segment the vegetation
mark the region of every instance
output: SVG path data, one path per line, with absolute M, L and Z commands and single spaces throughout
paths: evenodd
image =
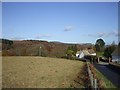
M 97 77 L 98 77 L 99 81 L 100 85 L 101 83 L 102 88 L 116 88 L 112 83 L 111 81 L 106 78 L 103 74 L 96 69 L 95 69 Z
M 68 49 L 66 53 L 67 54 L 67 58 L 70 59 L 72 59 L 72 57 L 74 53 L 74 52 L 75 51 L 71 50 Z
M 100 56 L 104 57 L 108 59 L 108 58 L 112 58 L 112 55 L 111 55 L 115 49 L 116 47 L 115 43 L 114 42 L 110 45 L 106 47 L 105 48 L 105 43 L 103 39 L 98 39 L 95 44 L 94 48 L 96 51 L 97 56 L 99 57 Z
M 95 78 L 97 78 L 99 83 L 99 87 L 103 89 L 104 88 L 116 88 L 112 83 L 111 81 L 110 81 L 100 72 L 91 64 L 90 65 L 91 70 L 93 73 Z
M 108 57 L 112 58 L 112 55 L 111 55 L 115 49 L 116 48 L 115 45 L 110 45 L 112 46 L 107 47 L 104 52 L 104 56 L 107 58 L 110 58 Z
M 66 51 L 67 57 L 69 59 L 74 59 L 75 56 L 77 51 L 77 45 L 76 44 L 73 46 L 69 46 Z
M 5 39 L 0 39 L 0 43 L 2 43 L 2 50 L 7 50 L 11 48 L 12 48 L 13 42 L 13 41 Z
M 104 52 L 96 52 L 97 56 L 103 56 Z
M 103 39 L 98 39 L 95 44 L 96 51 L 99 52 L 103 52 L 104 50 L 105 43 Z
M 12 57 L 3 57 L 2 66 L 3 64 L 2 71 L 3 69 L 2 76 L 2 87 L 5 88 L 70 88 L 70 86 L 76 76 L 79 71 L 81 71 L 82 67 L 84 64 L 84 62 L 79 61 L 75 61 L 63 59 L 53 58 L 44 57 L 40 57 L 20 56 L 18 57 L 14 56 Z
M 87 66 L 85 62 L 82 68 L 81 66 L 81 68 L 80 73 L 79 71 L 73 82 L 71 85 L 73 88 L 89 88 L 90 86 L 89 78 L 87 70 Z
M 11 40 L 4 39 L 0 39 L 0 43 L 2 43 L 12 45 L 13 43 L 13 41 Z
M 11 41 L 13 42 L 10 47 L 7 43 L 3 43 L 1 44 L 2 46 L 2 55 L 5 56 L 37 56 L 50 57 L 65 58 L 66 58 L 67 49 L 68 50 L 69 50 L 68 47 L 70 47 L 73 52 L 73 56 L 75 56 L 75 55 L 77 51 L 77 50 L 84 49 L 90 47 L 92 47 L 92 44 L 69 44 L 58 42 L 50 42 L 38 40 L 25 40 L 21 41 Z M 68 52 L 69 53 L 71 51 L 68 51 Z M 41 50 L 40 48 L 41 46 Z

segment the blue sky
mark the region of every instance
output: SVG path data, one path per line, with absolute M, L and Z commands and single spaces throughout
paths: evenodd
M 80 2 L 74 2 L 76 3 L 70 2 L 63 3 L 57 2 L 59 3 L 51 2 L 47 3 L 41 2 L 21 2 L 11 3 L 5 2 L 3 3 L 2 4 L 2 32 L 3 38 L 11 39 L 15 40 L 32 39 L 42 40 L 53 41 L 57 41 L 69 43 L 95 43 L 95 41 L 99 38 L 103 38 L 107 45 L 108 44 L 112 43 L 113 41 L 117 42 L 119 34 L 118 33 L 118 3 L 114 2 L 106 2 L 100 3 L 96 2 L 84 2 L 86 3 Z
M 0 1 L 0 39 L 2 36 L 2 3 Z

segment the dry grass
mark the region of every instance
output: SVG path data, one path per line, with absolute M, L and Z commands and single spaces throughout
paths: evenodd
M 3 88 L 13 87 L 14 88 L 69 88 L 71 83 L 74 79 L 76 76 L 76 75 L 80 70 L 83 65 L 84 62 L 78 61 L 69 60 L 53 58 L 43 57 L 24 57 L 20 56 L 16 57 L 17 56 L 13 57 L 3 57 L 2 64 L 3 65 L 2 70 L 3 70 L 2 74 L 2 78 Z
M 2 89 L 2 57 L 0 55 L 0 89 Z

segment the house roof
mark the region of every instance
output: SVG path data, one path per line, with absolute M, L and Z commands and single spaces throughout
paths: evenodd
M 89 54 L 92 54 L 96 52 L 92 49 L 90 49 L 88 50 Z
M 80 54 L 80 51 L 77 51 L 76 54 Z
M 83 51 L 84 55 L 87 55 L 94 54 L 96 52 L 92 49 L 84 49 L 86 50 L 81 50 L 76 52 L 76 54 L 81 54 Z
M 88 50 L 83 50 L 81 51 L 85 54 L 83 55 L 89 55 L 89 54 Z

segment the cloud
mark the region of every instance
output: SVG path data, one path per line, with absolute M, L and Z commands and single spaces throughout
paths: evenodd
M 93 34 L 88 34 L 89 37 L 97 37 Z
M 69 25 L 67 27 L 66 25 L 64 31 L 71 31 L 73 28 L 73 26 Z
M 88 34 L 88 36 L 93 37 L 103 37 L 107 34 L 103 32 L 104 33 L 100 33 L 92 34 Z
M 120 32 L 116 31 L 111 31 L 113 32 L 101 32 L 94 34 L 88 34 L 88 36 L 93 37 L 108 37 L 112 36 L 119 37 L 120 36 Z
M 38 39 L 51 37 L 51 35 L 49 34 L 40 34 L 38 35 L 34 38 Z
M 103 32 L 96 35 L 99 37 L 101 37 L 106 36 L 106 33 Z
M 120 36 L 120 32 L 116 31 L 113 31 L 105 34 L 107 34 L 107 36 L 112 36 L 119 37 Z
M 118 31 L 112 31 L 114 32 L 110 34 L 114 34 L 112 35 L 117 36 L 119 37 L 120 36 L 120 32 Z

